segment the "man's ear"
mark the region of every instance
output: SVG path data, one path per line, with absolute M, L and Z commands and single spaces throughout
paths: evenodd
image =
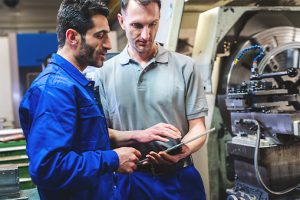
M 125 28 L 124 19 L 122 14 L 118 13 L 118 15 L 117 15 L 119 23 L 122 29 L 125 30 Z
M 73 29 L 68 29 L 66 32 L 66 43 L 70 45 L 71 46 L 76 48 L 79 42 L 80 38 L 80 34 L 76 31 Z

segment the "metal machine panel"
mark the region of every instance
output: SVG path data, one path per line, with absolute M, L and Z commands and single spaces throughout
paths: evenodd
M 0 165 L 0 199 L 2 199 L 15 198 L 20 196 L 19 185 L 18 167 L 15 165 Z
M 233 194 L 228 192 L 228 199 L 291 199 L 291 195 L 300 199 L 299 191 L 284 190 L 300 183 L 299 174 L 295 167 L 300 165 L 298 155 L 300 148 L 298 143 L 299 139 L 300 83 L 300 20 L 300 7 L 287 7 L 220 7 L 206 12 L 200 15 L 196 34 L 193 55 L 201 69 L 208 98 L 210 103 L 220 108 L 225 130 L 229 130 L 233 136 L 237 135 L 228 146 L 228 152 L 233 159 L 235 174 L 241 178 L 236 183 Z M 255 160 L 258 160 L 259 170 L 268 186 L 274 189 L 273 193 L 257 182 L 257 169 L 255 169 Z M 256 64 L 257 66 L 253 72 L 253 61 L 259 53 L 259 48 L 247 52 L 243 50 L 257 45 L 264 50 L 264 56 Z M 255 159 L 255 153 L 254 149 L 257 144 L 263 144 L 264 148 L 258 148 L 260 159 Z M 210 110 L 207 123 L 208 128 L 212 123 L 213 105 Z M 277 162 L 278 166 L 273 166 L 266 164 L 266 159 Z M 259 191 L 262 196 L 257 196 L 249 193 Z M 289 74 L 288 69 L 294 70 L 295 74 Z M 234 63 L 239 55 L 239 62 Z M 210 25 L 207 30 L 205 23 Z M 249 122 L 256 121 L 254 125 Z M 251 142 L 251 137 L 256 138 Z M 242 126 L 243 121 L 247 122 Z M 261 141 L 257 140 L 257 135 Z M 294 172 L 290 173 L 292 168 Z

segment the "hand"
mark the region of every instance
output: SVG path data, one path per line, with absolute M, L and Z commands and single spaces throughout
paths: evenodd
M 181 137 L 182 137 L 180 132 L 177 128 L 170 124 L 163 123 L 159 123 L 147 129 L 142 131 L 139 133 L 135 135 L 136 139 L 137 142 L 142 143 L 147 143 L 153 141 L 158 141 L 167 142 L 170 140 L 166 138 L 168 137 L 174 139 L 181 139 Z
M 164 164 L 171 165 L 176 163 L 182 159 L 190 155 L 191 153 L 191 151 L 188 146 L 184 145 L 183 145 L 180 153 L 175 155 L 171 155 L 167 153 L 162 151 L 158 153 L 152 151 L 147 155 L 145 157 L 149 159 L 142 164 Z
M 123 173 L 132 173 L 136 168 L 137 167 L 136 164 L 141 156 L 141 153 L 137 150 L 131 147 L 121 147 L 113 150 L 118 154 L 119 160 L 119 165 L 118 172 Z

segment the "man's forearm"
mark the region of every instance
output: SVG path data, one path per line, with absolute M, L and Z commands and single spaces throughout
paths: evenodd
M 189 120 L 189 124 L 190 128 L 189 131 L 182 140 L 184 142 L 188 140 L 197 136 L 202 133 L 206 130 L 204 116 L 203 118 L 193 119 L 194 120 Z M 187 144 L 187 145 L 191 152 L 191 154 L 199 150 L 204 144 L 206 140 L 207 136 L 204 136 L 194 141 Z
M 137 138 L 140 131 L 139 130 L 131 131 L 121 131 L 113 129 L 109 129 L 109 136 L 112 143 L 115 147 L 119 147 L 126 146 L 133 144 L 137 142 Z
M 167 138 L 177 139 L 181 138 L 181 134 L 179 130 L 177 128 L 170 124 L 163 123 L 159 123 L 157 124 L 144 130 L 122 131 L 117 130 L 113 129 L 109 129 L 109 135 L 112 142 L 115 146 L 124 146 L 136 143 L 147 143 L 152 141 L 156 141 L 167 142 L 170 140 Z

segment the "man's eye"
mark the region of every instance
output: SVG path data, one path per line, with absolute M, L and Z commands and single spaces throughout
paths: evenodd
M 105 36 L 105 33 L 103 32 L 99 32 L 101 33 L 96 34 L 96 38 L 101 39 Z
M 131 24 L 132 27 L 136 29 L 142 29 L 143 27 L 143 25 L 138 23 L 135 23 Z
M 150 27 L 156 26 L 157 24 L 157 22 L 154 22 L 150 24 Z

